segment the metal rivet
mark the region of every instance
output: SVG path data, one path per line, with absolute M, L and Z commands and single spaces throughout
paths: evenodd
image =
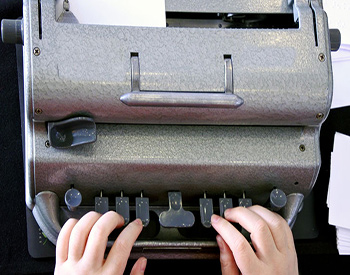
M 322 113 L 318 113 L 316 116 L 317 119 L 323 119 L 324 118 L 324 114 Z
M 35 47 L 33 51 L 33 52 L 35 56 L 39 56 L 41 52 L 39 48 L 37 47 Z
M 300 151 L 303 152 L 306 150 L 305 145 L 301 144 L 299 147 Z
M 325 56 L 323 53 L 320 53 L 318 57 L 319 59 L 319 61 L 324 62 L 326 57 Z
M 50 143 L 48 139 L 46 142 L 45 140 L 45 147 L 49 148 L 50 147 Z
M 38 108 L 35 109 L 35 114 L 38 115 L 42 114 L 43 113 L 42 109 Z

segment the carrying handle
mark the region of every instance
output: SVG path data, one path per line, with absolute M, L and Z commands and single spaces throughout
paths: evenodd
M 184 92 L 152 91 L 140 91 L 140 75 L 139 58 L 137 53 L 131 53 L 131 92 L 121 96 L 120 99 L 123 103 L 129 106 L 163 107 L 190 107 L 213 108 L 238 108 L 245 102 L 242 98 L 234 94 L 233 93 L 233 73 L 231 56 L 226 55 L 224 56 L 225 66 L 225 87 L 224 92 L 220 93 L 206 92 Z

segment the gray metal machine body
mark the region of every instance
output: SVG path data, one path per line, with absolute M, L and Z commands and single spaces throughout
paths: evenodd
M 44 191 L 51 191 L 58 196 L 62 221 L 73 215 L 64 206 L 64 193 L 73 185 L 82 192 L 82 210 L 94 205 L 94 199 L 101 190 L 110 197 L 117 196 L 122 191 L 130 197 L 138 197 L 141 191 L 149 198 L 150 207 L 158 216 L 161 208 L 168 209 L 168 192 L 174 190 L 181 191 L 184 208 L 195 210 L 204 192 L 215 200 L 224 194 L 238 198 L 244 193 L 256 204 L 265 205 L 273 188 L 282 189 L 287 196 L 297 193 L 307 197 L 315 183 L 320 166 L 319 130 L 330 109 L 332 94 L 332 76 L 329 33 L 326 15 L 319 0 L 222 1 L 200 0 L 185 1 L 166 0 L 166 12 L 174 14 L 222 14 L 227 19 L 218 25 L 216 21 L 168 18 L 164 28 L 87 25 L 76 23 L 69 11 L 65 11 L 56 19 L 55 0 L 24 0 L 22 21 L 24 67 L 25 155 L 26 202 L 29 209 L 36 208 L 36 195 L 45 192 L 48 205 L 51 197 Z M 74 118 L 87 118 L 97 125 L 90 131 L 97 138 L 86 144 L 61 148 L 51 146 L 48 125 Z M 186 234 L 160 226 L 151 238 L 138 241 L 135 246 L 144 249 L 182 249 L 176 256 L 184 258 L 189 250 L 215 246 L 215 239 L 186 238 Z M 278 21 L 293 21 L 287 27 L 272 23 L 270 27 L 234 27 L 235 16 L 258 15 L 265 16 L 278 15 Z

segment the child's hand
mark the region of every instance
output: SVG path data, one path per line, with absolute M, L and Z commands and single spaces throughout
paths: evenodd
M 247 275 L 252 274 L 298 274 L 298 269 L 297 258 L 292 233 L 285 220 L 277 214 L 270 211 L 260 206 L 254 206 L 247 208 L 239 207 L 226 210 L 225 215 L 226 220 L 216 215 L 211 216 L 212 225 L 220 235 L 216 238 L 220 249 L 220 258 L 222 274 L 243 274 Z M 252 244 L 254 246 L 255 252 L 245 238 L 229 221 L 238 223 L 250 233 Z
M 66 222 L 59 235 L 56 248 L 56 261 L 55 274 L 123 274 L 133 245 L 143 228 L 141 220 L 138 219 L 129 224 L 120 234 L 110 250 L 108 257 L 104 260 L 104 256 L 109 234 L 116 228 L 121 227 L 124 223 L 124 218 L 112 210 L 103 215 L 91 211 L 79 220 L 71 219 Z M 146 258 L 139 258 L 132 270 L 131 274 L 143 274 L 145 270 L 147 261 Z

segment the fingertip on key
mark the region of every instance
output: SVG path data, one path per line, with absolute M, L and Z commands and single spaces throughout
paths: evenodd
M 136 220 L 135 218 L 135 223 L 142 226 L 143 225 L 141 219 L 137 218 Z
M 215 214 L 214 213 L 211 217 L 211 221 L 212 223 L 216 223 L 220 220 L 220 216 L 219 216 Z

